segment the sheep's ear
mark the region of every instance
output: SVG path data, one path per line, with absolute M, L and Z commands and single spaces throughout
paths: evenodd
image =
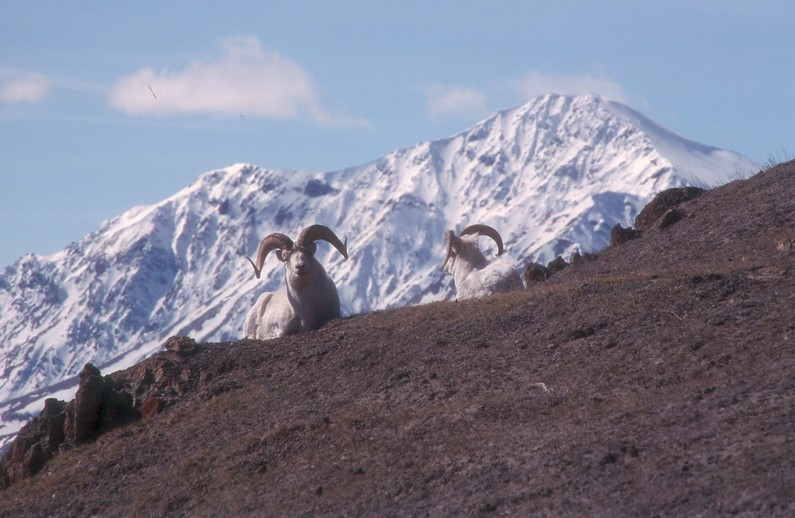
M 281 249 L 277 249 L 275 252 L 275 254 L 278 260 L 282 262 L 285 262 L 287 259 L 286 255 L 283 255 L 283 251 Z

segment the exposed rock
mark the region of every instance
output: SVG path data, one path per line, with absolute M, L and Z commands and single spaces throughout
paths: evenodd
M 140 418 L 140 413 L 135 409 L 132 395 L 128 392 L 123 384 L 110 376 L 105 376 L 103 380 L 102 403 L 101 402 L 99 427 L 100 431 L 104 431 Z
M 65 410 L 66 405 L 64 402 L 54 398 L 49 398 L 45 400 L 45 405 L 43 415 L 46 416 L 44 430 L 44 450 L 48 453 L 54 453 L 65 440 L 65 435 L 64 428 L 66 415 Z
M 650 228 L 664 215 L 670 210 L 685 202 L 696 198 L 705 192 L 704 189 L 696 187 L 670 188 L 657 194 L 641 211 L 635 219 L 635 228 L 642 229 Z
M 660 219 L 659 228 L 661 229 L 665 229 L 671 226 L 679 221 L 684 217 L 684 213 L 678 208 L 674 208 L 667 211 Z
M 46 400 L 43 411 L 20 430 L 16 438 L 0 462 L 0 487 L 4 487 L 34 475 L 52 458 L 61 447 L 68 447 L 93 440 L 103 432 L 120 425 L 140 418 L 140 413 L 134 408 L 132 396 L 126 391 L 121 383 L 108 376 L 103 378 L 99 369 L 88 362 L 80 373 L 80 384 L 74 399 L 68 403 L 52 398 Z
M 194 339 L 186 336 L 171 336 L 166 341 L 164 345 L 165 349 L 169 351 L 175 352 L 183 356 L 188 356 L 197 353 L 199 350 L 199 346 Z
M 304 193 L 308 196 L 313 198 L 337 192 L 332 186 L 319 179 L 310 179 L 305 186 Z
M 66 438 L 77 444 L 93 440 L 98 434 L 103 391 L 103 382 L 100 370 L 88 362 L 80 373 L 80 384 L 75 396 L 72 412 L 67 412 L 66 425 Z
M 5 487 L 22 479 L 35 475 L 42 467 L 47 460 L 52 457 L 64 440 L 65 402 L 50 398 L 45 401 L 44 410 L 19 431 L 17 437 L 0 462 L 0 487 Z
M 623 228 L 620 224 L 616 224 L 611 231 L 611 246 L 615 246 L 637 238 L 641 236 L 641 232 L 638 230 L 631 227 L 627 228 Z
M 548 263 L 547 268 L 553 274 L 557 272 L 561 271 L 566 268 L 568 264 L 561 256 L 557 256 L 555 259 Z
M 598 255 L 594 253 L 588 253 L 590 252 L 582 253 L 576 251 L 571 255 L 569 263 L 572 264 L 579 264 L 588 261 L 593 261 L 597 259 Z
M 776 244 L 776 250 L 783 252 L 791 252 L 795 251 L 795 238 L 783 238 L 778 240 Z
M 528 287 L 532 284 L 545 281 L 552 276 L 552 272 L 546 267 L 538 263 L 527 263 L 524 268 L 524 274 L 525 282 Z
M 218 210 L 219 214 L 224 215 L 228 214 L 230 206 L 228 198 L 222 201 L 218 206 Z
M 156 396 L 149 396 L 143 403 L 141 411 L 142 415 L 144 419 L 150 418 L 159 413 L 164 409 L 164 404 L 162 399 Z

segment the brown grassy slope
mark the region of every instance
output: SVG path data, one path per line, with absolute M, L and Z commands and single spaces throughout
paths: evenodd
M 59 453 L 37 476 L 0 492 L 0 516 L 96 516 L 341 515 L 474 515 L 496 513 L 559 515 L 721 515 L 739 513 L 786 516 L 795 513 L 795 257 L 795 162 L 709 192 L 681 206 L 687 217 L 666 230 L 650 229 L 639 239 L 601 252 L 596 259 L 580 262 L 525 292 L 466 302 L 436 304 L 368 314 L 336 321 L 318 332 L 272 341 L 205 345 L 197 355 L 183 358 L 168 352 L 146 361 L 167 364 L 180 392 L 162 414 L 111 431 L 92 443 Z M 531 386 L 545 381 L 551 394 Z M 117 375 L 134 377 L 140 366 Z

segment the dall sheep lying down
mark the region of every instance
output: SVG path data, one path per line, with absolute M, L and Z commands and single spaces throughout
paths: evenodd
M 477 242 L 480 234 L 491 238 L 496 242 L 498 248 L 497 256 L 501 255 L 504 250 L 502 238 L 494 228 L 483 224 L 476 224 L 466 227 L 457 237 L 451 229 L 445 232 L 446 246 L 446 257 L 440 268 L 453 276 L 457 294 L 457 299 L 464 299 L 475 298 L 496 293 L 525 289 L 520 273 L 508 263 L 499 258 L 489 261 L 480 250 Z
M 343 243 L 329 228 L 322 225 L 311 225 L 302 230 L 294 243 L 286 234 L 273 233 L 263 239 L 258 248 L 256 262 L 248 258 L 254 269 L 255 276 L 259 279 L 265 259 L 271 251 L 276 250 L 276 256 L 284 265 L 286 285 L 276 292 L 263 293 L 248 312 L 244 322 L 243 338 L 270 339 L 317 329 L 329 321 L 341 316 L 340 301 L 336 286 L 323 267 L 314 256 L 317 240 L 327 241 L 337 249 L 344 258 L 348 259 L 347 240 Z

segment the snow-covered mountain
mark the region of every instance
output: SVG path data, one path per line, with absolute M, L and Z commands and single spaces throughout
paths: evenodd
M 278 260 L 268 257 L 261 282 L 255 279 L 245 256 L 254 256 L 260 238 L 276 230 L 294 237 L 305 225 L 322 222 L 349 239 L 349 261 L 322 242 L 317 255 L 339 287 L 344 313 L 353 314 L 370 310 L 453 298 L 452 281 L 436 269 L 444 254 L 444 231 L 480 221 L 496 227 L 504 237 L 508 257 L 519 267 L 529 261 L 546 262 L 558 255 L 566 257 L 576 251 L 596 251 L 607 245 L 611 227 L 618 222 L 627 225 L 653 194 L 669 187 L 688 185 L 712 187 L 759 170 L 751 161 L 735 153 L 697 144 L 667 131 L 626 106 L 594 96 L 571 97 L 550 95 L 499 113 L 461 134 L 397 151 L 371 163 L 339 171 L 320 173 L 267 169 L 240 164 L 203 174 L 190 186 L 155 205 L 136 207 L 105 223 L 82 240 L 51 256 L 26 255 L 4 270 L 0 278 L 0 441 L 41 408 L 41 399 L 54 394 L 71 399 L 77 373 L 90 360 L 106 373 L 132 364 L 158 350 L 169 335 L 189 335 L 203 342 L 238 339 L 246 311 L 262 291 L 278 289 L 284 281 Z

